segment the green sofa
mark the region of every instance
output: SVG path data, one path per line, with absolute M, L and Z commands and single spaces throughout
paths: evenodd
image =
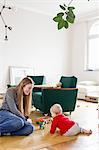
M 73 76 L 71 77 L 66 77 L 62 76 L 60 80 L 60 81 L 62 84 L 62 88 L 42 88 L 40 92 L 33 92 L 33 103 L 35 107 L 45 114 L 50 112 L 50 108 L 53 104 L 58 103 L 62 106 L 64 112 L 70 112 L 70 114 L 73 110 L 74 111 L 76 103 L 77 95 L 77 93 L 78 89 L 76 88 L 77 78 Z M 66 85 L 68 84 L 68 88 Z M 65 87 L 66 86 L 66 89 Z

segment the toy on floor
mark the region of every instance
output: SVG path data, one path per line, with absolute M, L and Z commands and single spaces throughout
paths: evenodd
M 38 118 L 37 117 L 35 121 L 36 123 L 37 124 L 38 124 L 40 129 L 44 129 L 45 128 L 46 120 L 42 117 Z
M 45 128 L 45 124 L 48 124 L 50 122 L 50 118 L 42 117 L 38 118 L 35 119 L 36 124 L 38 124 L 40 129 L 44 129 Z

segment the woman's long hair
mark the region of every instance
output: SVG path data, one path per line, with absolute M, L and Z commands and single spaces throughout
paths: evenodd
M 26 78 L 22 79 L 22 81 L 17 85 L 15 90 L 16 90 L 17 103 L 19 111 L 25 116 L 29 116 L 31 109 L 32 95 L 32 89 L 29 95 L 24 95 L 23 88 L 25 86 L 28 84 L 30 84 L 34 85 L 34 83 L 32 79 L 28 77 L 24 77 Z

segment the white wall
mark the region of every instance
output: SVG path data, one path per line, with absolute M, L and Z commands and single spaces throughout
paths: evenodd
M 9 39 L 6 43 L 3 39 L 4 33 L 3 29 L 4 29 L 3 25 L 0 21 L 0 24 L 2 24 L 0 31 L 1 31 L 0 38 L 0 93 L 5 92 L 7 83 L 9 83 L 9 66 L 31 67 L 35 70 L 35 75 L 37 75 L 42 74 L 46 76 L 47 80 L 47 82 L 57 82 L 59 79 L 61 75 L 67 75 L 71 73 L 71 59 L 69 59 L 71 54 L 68 44 L 69 37 L 68 33 L 70 32 L 68 30 L 64 30 L 58 31 L 56 27 L 56 23 L 52 21 L 52 17 L 45 15 L 24 10 L 18 9 L 17 13 L 12 14 L 14 13 L 8 13 L 6 14 L 10 16 L 5 16 L 6 20 L 13 28 L 13 30 L 8 32 L 8 39 Z
M 70 33 L 71 37 L 72 46 L 71 44 L 72 54 L 72 74 L 73 74 L 78 77 L 79 80 L 78 81 L 86 80 L 90 80 L 99 81 L 99 71 L 84 71 L 85 62 L 86 50 L 87 46 L 86 48 L 87 42 L 87 26 L 86 21 L 83 21 L 78 23 L 73 26 L 72 25 L 71 35 Z

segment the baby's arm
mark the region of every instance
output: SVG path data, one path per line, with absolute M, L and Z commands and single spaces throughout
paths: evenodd
M 57 127 L 57 123 L 56 120 L 53 119 L 51 126 L 50 133 L 53 134 L 54 134 Z

